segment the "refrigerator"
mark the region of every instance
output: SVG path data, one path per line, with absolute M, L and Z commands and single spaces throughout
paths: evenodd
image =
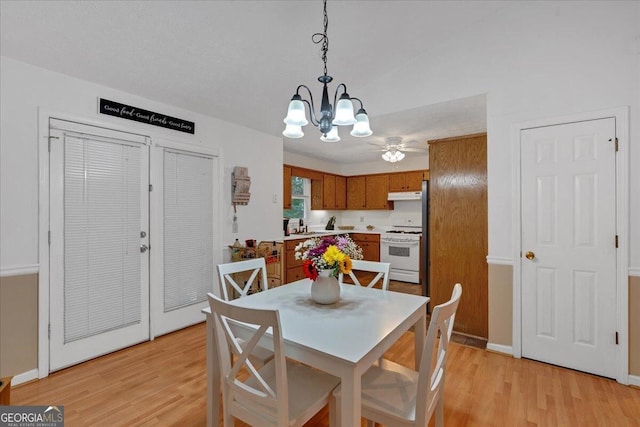
M 422 289 L 422 293 L 425 297 L 430 295 L 430 288 L 429 279 L 430 273 L 429 250 L 430 250 L 429 243 L 429 181 L 425 180 L 422 184 L 421 210 L 422 214 L 422 234 L 420 256 L 420 268 L 422 272 L 421 283 Z M 430 313 L 430 303 L 427 307 L 427 313 Z

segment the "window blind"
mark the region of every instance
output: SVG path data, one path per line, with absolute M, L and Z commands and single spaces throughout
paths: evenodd
M 214 279 L 213 264 L 213 179 L 212 175 L 213 159 L 208 157 L 165 149 L 163 158 L 164 166 L 163 189 L 164 213 L 163 232 L 164 254 L 164 312 L 169 311 L 206 301 L 207 290 L 211 288 Z
M 139 243 L 141 212 L 140 189 L 140 146 L 66 134 L 64 142 L 64 342 L 66 343 L 136 323 L 141 321 L 140 297 L 141 293 L 141 265 Z

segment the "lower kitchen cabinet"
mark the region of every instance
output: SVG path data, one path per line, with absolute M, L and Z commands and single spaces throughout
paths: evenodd
M 363 259 L 370 261 L 380 261 L 380 234 L 355 233 L 349 234 L 356 244 L 362 248 L 363 254 Z
M 297 239 L 293 240 L 285 241 L 285 251 L 283 259 L 284 264 L 283 269 L 285 272 L 285 283 L 289 283 L 305 278 L 302 267 L 304 261 L 295 259 L 295 246 L 307 239 Z

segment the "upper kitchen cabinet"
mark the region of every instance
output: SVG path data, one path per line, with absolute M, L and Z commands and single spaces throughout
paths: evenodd
M 347 178 L 347 209 L 353 210 L 366 209 L 365 201 L 365 197 L 366 181 L 365 176 L 351 176 Z
M 347 178 L 342 176 L 335 176 L 335 208 L 340 210 L 347 209 Z
M 409 171 L 407 172 L 389 173 L 389 192 L 417 191 L 421 191 L 422 186 L 422 182 L 424 179 L 428 179 L 428 171 Z
M 323 181 L 323 209 L 336 209 L 336 175 L 324 174 Z
M 323 180 L 311 180 L 311 210 L 320 210 L 324 209 L 324 184 Z
M 376 209 L 380 210 L 385 209 L 393 209 L 393 202 L 388 202 L 389 182 L 389 176 L 385 174 L 383 175 L 369 175 L 365 176 L 365 203 L 366 209 Z
M 283 209 L 291 209 L 292 197 L 292 171 L 291 167 L 285 166 L 283 168 Z

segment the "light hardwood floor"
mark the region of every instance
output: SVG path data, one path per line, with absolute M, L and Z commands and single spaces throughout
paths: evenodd
M 52 374 L 48 378 L 21 385 L 12 390 L 12 405 L 64 405 L 66 426 L 204 426 L 206 401 L 205 342 L 205 324 L 199 324 Z M 611 380 L 523 359 L 517 359 L 467 346 L 451 343 L 445 390 L 445 425 L 453 426 L 640 426 L 640 390 L 620 385 Z M 413 332 L 408 332 L 387 352 L 386 357 L 411 367 L 413 363 Z M 325 407 L 307 426 L 328 426 L 328 413 Z

